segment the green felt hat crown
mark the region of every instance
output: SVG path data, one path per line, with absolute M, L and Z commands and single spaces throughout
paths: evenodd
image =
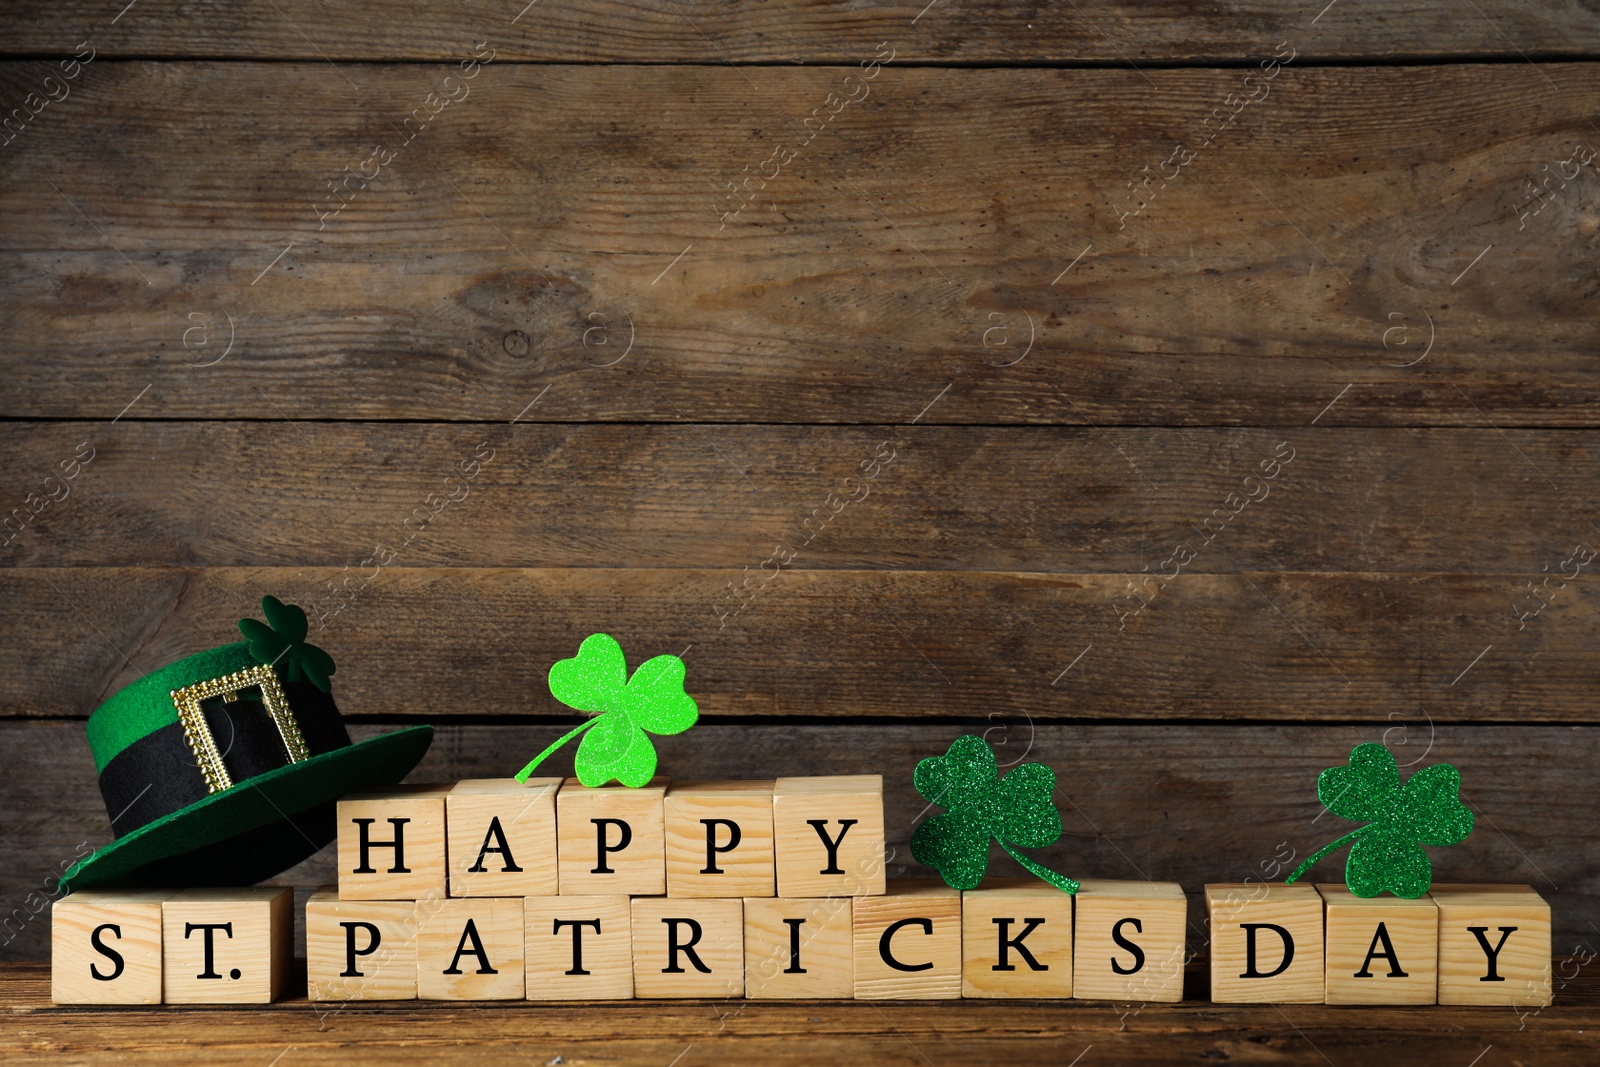
M 432 739 L 431 726 L 412 727 L 353 745 L 331 694 L 332 657 L 307 641 L 304 611 L 268 596 L 261 603 L 268 623 L 243 618 L 238 625 L 247 640 L 203 651 L 155 670 L 113 694 L 89 717 L 86 732 L 116 840 L 75 865 L 62 879 L 63 891 L 101 885 L 144 886 L 248 885 L 282 872 L 326 845 L 334 836 L 334 801 L 346 792 L 398 783 L 420 760 Z

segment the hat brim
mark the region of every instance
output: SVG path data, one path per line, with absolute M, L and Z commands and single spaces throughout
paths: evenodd
M 97 886 L 249 886 L 288 869 L 326 846 L 335 836 L 335 801 L 350 791 L 398 784 L 419 762 L 432 741 L 432 726 L 417 726 L 383 735 L 272 770 L 200 800 L 134 830 L 77 863 L 60 879 L 62 893 Z

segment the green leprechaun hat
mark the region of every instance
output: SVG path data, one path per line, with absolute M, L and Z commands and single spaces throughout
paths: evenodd
M 238 626 L 248 640 L 192 655 L 146 675 L 110 697 L 89 718 L 86 730 L 116 840 L 77 863 L 60 881 L 63 892 L 95 886 L 201 886 L 253 884 L 288 869 L 328 844 L 335 835 L 335 800 L 349 791 L 397 784 L 421 759 L 433 738 L 430 725 L 408 728 L 353 745 L 331 695 L 332 658 L 308 642 L 305 613 L 268 596 L 261 601 L 267 624 L 244 618 Z

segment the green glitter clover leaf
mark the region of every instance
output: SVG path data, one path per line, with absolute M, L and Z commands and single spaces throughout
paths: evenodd
M 1475 817 L 1459 800 L 1460 776 L 1454 765 L 1440 764 L 1426 767 L 1411 776 L 1402 787 L 1394 755 L 1382 744 L 1366 743 L 1353 748 L 1348 766 L 1327 768 L 1318 777 L 1318 796 L 1324 806 L 1339 817 L 1367 823 L 1327 845 L 1308 858 L 1285 882 L 1293 883 L 1328 853 L 1354 840 L 1346 865 L 1346 884 L 1354 895 L 1368 899 L 1387 889 L 1400 898 L 1415 899 L 1431 887 L 1432 865 L 1420 845 L 1441 846 L 1458 843 L 1471 833 Z
M 910 844 L 916 860 L 939 871 L 948 885 L 961 890 L 975 889 L 986 875 L 991 836 L 1025 869 L 1069 894 L 1075 894 L 1080 884 L 1023 856 L 1012 847 L 1043 848 L 1052 844 L 1062 835 L 1062 821 L 1052 799 L 1056 776 L 1048 766 L 1038 763 L 1021 764 L 1000 779 L 994 753 L 985 740 L 968 734 L 953 741 L 945 755 L 923 759 L 914 770 L 914 785 L 924 799 L 949 809 L 917 826 Z
M 330 692 L 330 676 L 337 670 L 332 657 L 322 649 L 305 641 L 308 629 L 306 614 L 298 606 L 283 603 L 273 596 L 263 596 L 261 604 L 266 624 L 251 618 L 239 619 L 238 629 L 249 642 L 249 652 L 258 662 L 275 667 L 285 683 L 306 679 L 324 692 Z
M 647 734 L 674 735 L 689 729 L 698 719 L 697 703 L 684 690 L 685 666 L 680 658 L 670 655 L 657 656 L 643 663 L 629 679 L 622 649 L 611 636 L 599 632 L 583 640 L 577 656 L 557 662 L 549 672 L 549 690 L 558 699 L 572 708 L 597 715 L 566 734 L 538 755 L 514 777 L 523 783 L 540 763 L 574 737 L 587 730 L 574 759 L 575 773 L 583 786 L 598 787 L 614 779 L 629 787 L 643 787 L 654 777 L 658 756 Z

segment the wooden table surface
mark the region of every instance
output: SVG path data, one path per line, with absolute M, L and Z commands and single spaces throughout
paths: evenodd
M 1592 1066 L 1600 1056 L 1600 970 L 1576 957 L 1556 960 L 1556 1003 L 1539 1011 L 1504 1008 L 1362 1008 L 1295 1005 L 1223 1006 L 1204 1001 L 1204 969 L 1191 967 L 1184 1003 L 1148 1005 L 1077 1001 L 841 1002 L 785 1003 L 698 1000 L 581 1005 L 404 1003 L 312 1004 L 300 996 L 263 1007 L 194 1009 L 94 1009 L 53 1007 L 48 1000 L 48 969 L 36 963 L 0 966 L 0 999 L 6 1018 L 0 1030 L 0 1063 L 19 1064 L 63 1061 L 162 1065 L 232 1063 L 277 1067 L 361 1062 L 467 1064 L 620 1064 L 661 1067 L 719 1064 L 763 1065 L 870 1062 L 876 1067 L 975 1064 L 1257 1064 L 1347 1067 L 1400 1062 L 1415 1067 L 1507 1067 L 1520 1064 Z

